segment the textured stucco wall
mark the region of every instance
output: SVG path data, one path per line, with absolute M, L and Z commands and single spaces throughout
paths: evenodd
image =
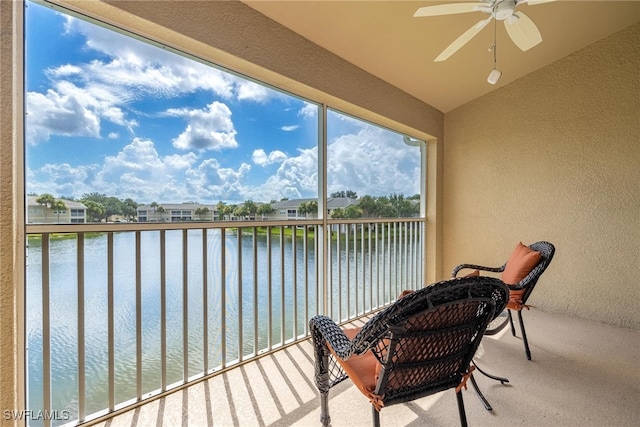
M 538 240 L 548 240 L 556 245 L 556 256 L 528 302 L 540 308 L 640 330 L 640 48 L 640 23 L 449 113 L 445 116 L 444 183 L 444 272 L 464 261 L 499 267 L 506 260 L 517 242 L 531 243 Z
M 21 156 L 14 143 L 20 128 L 19 120 L 13 114 L 21 111 L 21 100 L 12 95 L 21 93 L 21 89 L 15 82 L 16 72 L 21 73 L 19 51 L 15 51 L 13 43 L 16 31 L 21 37 L 21 3 L 12 1 L 0 1 L 0 219 L 0 414 L 0 425 L 13 425 L 14 421 L 5 419 L 5 410 L 15 410 L 24 409 L 24 390 L 20 385 L 20 376 L 23 369 L 24 344 L 21 336 L 22 312 L 19 304 L 22 291 L 18 284 L 22 275 L 22 259 L 20 255 L 24 247 L 20 228 L 21 210 L 16 208 L 18 193 L 22 191 L 22 186 L 16 178 L 23 168 L 15 165 L 21 161 Z

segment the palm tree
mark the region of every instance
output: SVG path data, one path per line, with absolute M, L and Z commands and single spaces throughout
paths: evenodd
M 46 193 L 39 196 L 36 200 L 36 202 L 44 207 L 45 218 L 45 222 L 47 222 L 47 218 L 48 210 L 49 207 L 52 207 L 55 202 L 55 199 L 53 195 Z
M 150 207 L 154 209 L 154 220 L 157 221 L 156 215 L 158 206 L 159 206 L 157 202 L 156 203 L 155 201 L 150 204 Z
M 264 216 L 268 216 L 274 213 L 275 211 L 271 204 L 266 204 L 266 203 L 259 206 L 256 213 L 261 215 L 264 220 Z
M 377 207 L 376 201 L 373 197 L 369 195 L 365 195 L 360 198 L 358 202 L 358 206 L 362 209 L 364 217 L 375 217 L 376 213 L 376 205 Z
M 64 201 L 62 200 L 56 200 L 52 203 L 51 207 L 54 212 L 57 213 L 57 221 L 59 224 L 60 220 L 60 214 L 62 211 L 66 211 L 67 207 Z
M 199 218 L 201 220 L 209 214 L 210 210 L 208 207 L 199 207 L 195 209 L 195 213 Z
M 158 206 L 156 210 L 156 213 L 164 214 L 166 211 L 166 209 L 164 207 L 160 206 Z M 154 217 L 156 216 L 154 213 Z M 157 221 L 157 218 L 156 219 Z
M 307 209 L 307 202 L 303 202 L 301 203 L 300 203 L 297 209 L 297 212 L 298 216 L 302 214 L 303 216 L 304 214 L 306 219 Z
M 105 212 L 103 205 L 93 200 L 82 200 L 82 203 L 86 206 L 88 218 L 93 222 L 100 222 Z
M 312 214 L 317 215 L 318 209 L 318 204 L 316 200 L 313 200 L 306 202 L 306 214 Z
M 240 205 L 233 210 L 233 214 L 234 216 L 242 218 L 244 220 L 250 213 L 248 209 L 245 205 Z
M 244 206 L 247 210 L 250 217 L 253 216 L 255 219 L 256 212 L 257 214 L 258 207 L 255 202 L 254 203 L 252 200 L 248 200 L 244 202 Z
M 335 208 L 331 213 L 331 218 L 334 219 L 340 219 L 345 218 L 345 212 L 343 208 Z
M 357 205 L 350 205 L 344 209 L 344 218 L 353 219 L 362 217 L 363 212 L 361 208 Z

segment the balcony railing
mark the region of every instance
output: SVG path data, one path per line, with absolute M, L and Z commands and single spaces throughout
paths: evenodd
M 27 292 L 27 326 L 28 406 L 32 410 L 55 415 L 30 424 L 82 423 L 186 385 L 308 337 L 307 319 L 321 312 L 342 323 L 390 304 L 403 289 L 417 289 L 423 282 L 424 219 L 395 220 L 322 221 L 215 223 L 28 225 Z

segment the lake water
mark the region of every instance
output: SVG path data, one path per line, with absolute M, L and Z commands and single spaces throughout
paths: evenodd
M 243 235 L 240 248 L 236 233 L 228 232 L 225 237 L 225 262 L 222 266 L 222 237 L 219 230 L 207 230 L 207 258 L 203 264 L 202 230 L 187 231 L 186 304 L 184 300 L 183 231 L 167 231 L 165 252 L 166 292 L 166 383 L 182 382 L 184 369 L 183 328 L 185 318 L 188 325 L 188 376 L 196 375 L 204 371 L 204 328 L 205 302 L 203 286 L 204 264 L 207 272 L 206 322 L 209 342 L 207 353 L 209 370 L 239 357 L 238 330 L 242 321 L 244 355 L 254 354 L 254 309 L 257 313 L 258 351 L 267 348 L 269 335 L 269 306 L 272 310 L 271 334 L 273 346 L 280 342 L 282 321 L 280 313 L 284 313 L 284 336 L 286 341 L 294 336 L 293 306 L 297 307 L 297 335 L 304 334 L 307 318 L 316 314 L 318 289 L 316 281 L 316 260 L 313 239 L 309 240 L 306 257 L 302 239 L 298 238 L 294 247 L 291 237 L 284 237 L 282 248 L 280 236 L 272 235 L 270 253 L 266 235 L 259 234 L 254 242 L 252 235 Z M 50 309 L 52 410 L 69 410 L 71 419 L 78 419 L 78 319 L 77 242 L 75 238 L 52 238 L 50 242 Z M 107 233 L 84 237 L 84 304 L 86 400 L 86 415 L 108 408 L 108 268 Z M 113 233 L 113 275 L 115 402 L 123 402 L 136 397 L 136 234 L 132 232 Z M 142 330 L 142 395 L 161 389 L 161 276 L 160 231 L 140 232 L 140 278 Z M 399 259 L 405 251 L 399 245 L 379 258 L 381 264 L 369 263 L 367 245 L 354 256 L 353 246 L 348 253 L 342 244 L 339 257 L 334 244 L 332 250 L 332 283 L 337 282 L 340 269 L 343 288 L 332 287 L 334 312 L 341 312 L 337 304 L 341 300 L 343 315 L 366 309 L 371 298 L 365 286 L 380 274 L 385 283 L 391 284 L 398 273 L 393 269 L 390 258 Z M 43 392 L 42 333 L 42 254 L 40 238 L 30 238 L 27 265 L 28 408 L 36 411 L 42 407 Z M 225 309 L 226 353 L 222 354 L 222 334 L 223 292 Z M 395 297 L 395 289 L 379 290 L 373 299 Z M 183 315 L 183 305 L 187 306 L 187 316 Z

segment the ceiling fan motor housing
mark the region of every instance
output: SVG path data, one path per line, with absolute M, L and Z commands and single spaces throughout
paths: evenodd
M 502 21 L 507 19 L 512 16 L 515 12 L 517 3 L 515 0 L 504 0 L 496 3 L 493 9 L 493 14 L 496 20 Z

